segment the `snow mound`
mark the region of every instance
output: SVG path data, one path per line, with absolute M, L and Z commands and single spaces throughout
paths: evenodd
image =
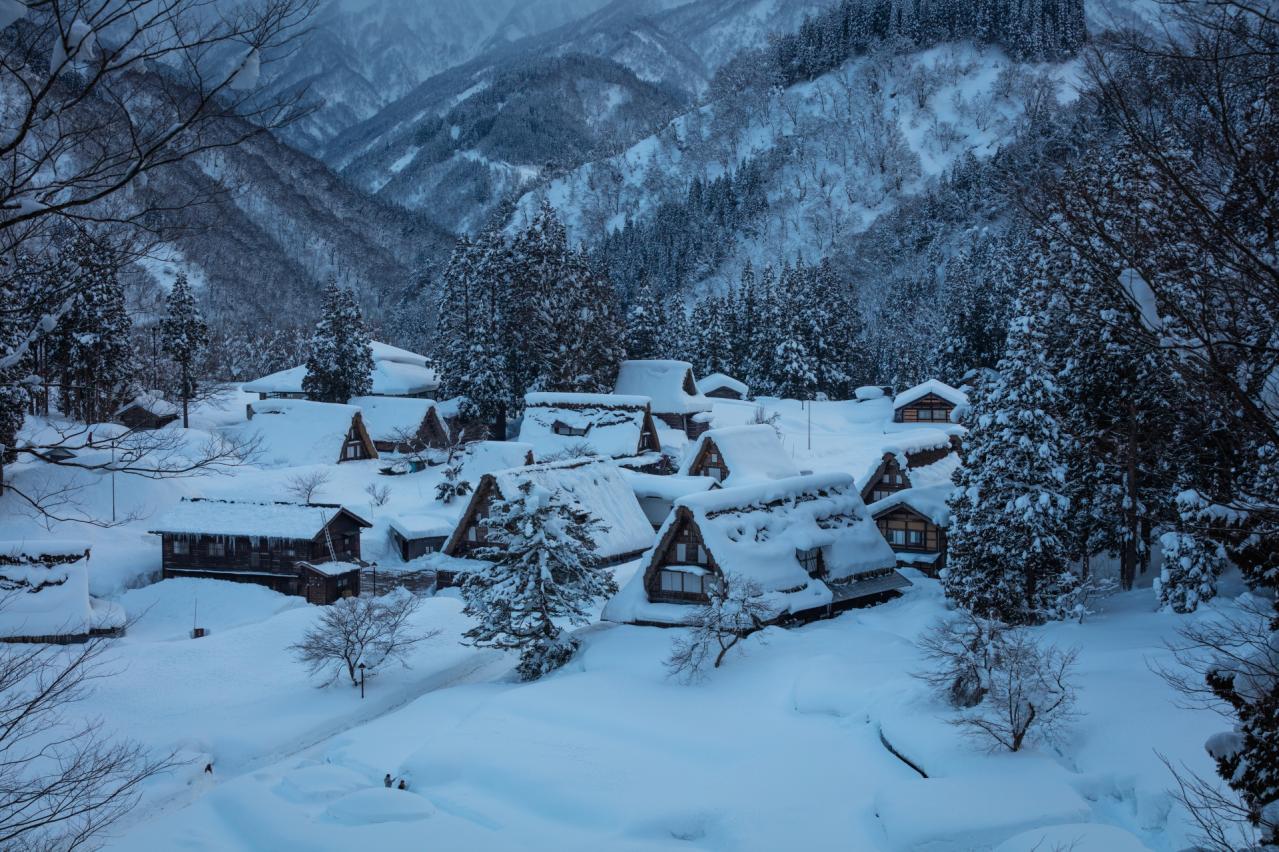
M 369 786 L 369 779 L 351 769 L 330 764 L 318 764 L 300 768 L 284 776 L 275 789 L 275 793 L 286 800 L 299 803 L 316 802 L 326 802 L 362 792 Z
M 889 841 L 887 848 L 904 850 L 925 849 L 931 852 L 970 850 L 992 844 L 1014 832 L 1023 832 L 1036 826 L 1081 822 L 1089 818 L 1090 806 L 1075 790 L 1064 782 L 1009 772 L 989 775 L 918 779 L 883 787 L 877 797 L 876 809 Z
M 382 787 L 380 780 L 377 786 L 349 794 L 333 802 L 324 812 L 323 818 L 328 821 L 354 826 L 390 822 L 404 822 L 425 819 L 433 815 L 436 809 L 428 800 L 412 792 Z
M 796 678 L 793 689 L 793 704 L 797 713 L 841 717 L 858 715 L 865 712 L 867 695 L 866 685 L 858 681 L 855 668 L 833 655 L 821 655 L 808 661 Z
M 1025 831 L 996 846 L 993 852 L 1031 852 L 1035 850 L 1069 849 L 1075 852 L 1148 852 L 1149 848 L 1130 833 L 1118 827 L 1094 823 L 1072 823 Z

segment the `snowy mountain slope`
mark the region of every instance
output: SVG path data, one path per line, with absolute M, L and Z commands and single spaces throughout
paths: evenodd
M 705 183 L 741 172 L 743 162 L 755 165 L 751 179 L 763 181 L 751 191 L 767 196 L 767 209 L 736 233 L 736 247 L 728 247 L 724 273 L 704 269 L 701 277 L 728 280 L 747 257 L 758 263 L 799 256 L 811 261 L 839 250 L 849 236 L 862 231 L 901 200 L 922 191 L 964 157 L 987 158 L 1009 143 L 1027 122 L 1031 108 L 1073 98 L 1074 63 L 1030 65 L 1013 61 L 1000 48 L 958 43 L 907 53 L 884 51 L 854 59 L 812 81 L 769 92 L 747 90 L 689 111 L 621 154 L 584 165 L 523 195 L 514 218 L 523 222 L 543 197 L 561 212 L 574 238 L 596 244 L 609 232 L 633 220 L 645 222 L 663 202 L 684 203 L 694 181 Z
M 591 159 L 620 150 L 665 123 L 704 91 L 715 70 L 742 46 L 763 45 L 769 33 L 790 30 L 811 11 L 828 5 L 829 0 L 699 0 L 681 5 L 670 0 L 616 1 L 593 14 L 540 36 L 496 47 L 471 62 L 431 78 L 371 118 L 337 135 L 324 149 L 324 158 L 357 184 L 394 202 L 425 210 L 435 221 L 465 231 L 478 227 L 503 196 L 521 186 L 567 170 Z M 502 141 L 500 156 L 490 150 L 503 124 L 521 123 L 519 137 Z M 552 117 L 520 118 L 518 110 L 546 100 Z M 477 121 L 484 124 L 480 145 L 470 131 Z M 518 86 L 519 98 L 512 104 L 504 98 Z
M 269 85 L 269 93 L 306 85 L 316 110 L 281 135 L 292 144 L 313 152 L 340 131 L 368 117 L 427 78 L 465 62 L 494 47 L 552 29 L 596 10 L 604 0 L 339 0 L 331 0 L 318 9 L 311 32 L 297 51 L 280 66 Z

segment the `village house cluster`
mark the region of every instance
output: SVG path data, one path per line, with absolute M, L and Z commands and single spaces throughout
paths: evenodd
M 458 401 L 438 403 L 430 397 L 440 383 L 423 356 L 375 342 L 373 392 L 342 404 L 309 400 L 301 389 L 306 367 L 292 368 L 243 385 L 258 398 L 246 403 L 243 422 L 229 428 L 254 438 L 263 467 L 292 468 L 371 462 L 385 476 L 411 476 L 431 469 L 466 487 L 422 495 L 421 506 L 378 514 L 340 502 L 266 500 L 249 494 L 230 499 L 189 497 L 148 523 L 160 547 L 162 577 L 210 578 L 256 583 L 319 605 L 374 591 L 361 584 L 377 567 L 364 559 L 361 533 L 380 526 L 388 539 L 383 575 L 410 568 L 431 574 L 436 590 L 456 585 L 487 543 L 482 522 L 494 503 L 532 482 L 600 521 L 591 543 L 599 565 L 639 561 L 636 572 L 604 610 L 604 619 L 644 625 L 677 625 L 726 582 L 749 582 L 776 621 L 813 619 L 892 598 L 912 582 L 898 570 L 906 566 L 934 576 L 945 564 L 948 495 L 964 432 L 953 414 L 967 399 L 956 389 L 934 380 L 893 395 L 886 387 L 861 387 L 849 405 L 848 448 L 831 469 L 805 470 L 745 383 L 720 373 L 697 380 L 688 362 L 634 359 L 621 364 L 613 394 L 530 392 L 514 440 L 469 440 L 479 431 L 460 421 Z M 66 626 L 35 617 L 26 635 L 80 635 L 113 628 L 120 616 L 88 596 L 87 584 L 77 579 L 88 559 L 88 549 L 15 547 L 8 556 L 0 548 L 0 582 L 35 584 L 33 570 L 70 577 L 58 594 L 77 597 Z M 144 394 L 117 414 L 130 429 L 169 428 L 177 411 L 157 395 Z

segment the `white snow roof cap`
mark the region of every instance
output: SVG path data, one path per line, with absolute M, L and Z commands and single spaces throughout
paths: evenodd
M 518 439 L 534 446 L 537 455 L 543 457 L 581 447 L 596 455 L 616 459 L 633 457 L 640 452 L 640 443 L 649 409 L 649 399 L 645 397 L 620 395 L 531 393 L 526 396 L 526 405 Z M 565 427 L 585 434 L 560 434 L 555 430 Z
M 647 396 L 651 399 L 653 412 L 668 414 L 686 414 L 711 410 L 712 402 L 699 392 L 693 377 L 691 364 L 683 361 L 665 360 L 628 360 L 621 364 L 615 389 L 616 394 Z
M 906 506 L 943 528 L 949 525 L 950 517 L 950 510 L 947 499 L 953 491 L 953 486 L 944 484 L 934 486 L 909 488 L 896 492 L 885 498 L 869 505 L 868 510 L 874 518 L 898 506 Z
M 968 399 L 965 393 L 939 380 L 931 379 L 897 394 L 894 400 L 894 410 L 908 404 L 918 400 L 929 394 L 933 394 L 957 406 L 967 404 Z
M 415 436 L 424 421 L 436 405 L 432 399 L 405 397 L 364 396 L 351 398 L 348 403 L 360 409 L 366 429 L 374 440 L 395 440 L 402 435 Z
M 706 394 L 717 389 L 729 389 L 744 397 L 748 396 L 748 386 L 743 382 L 721 372 L 716 372 L 702 378 L 696 383 L 699 390 L 702 394 Z
M 729 474 L 722 484 L 726 488 L 758 482 L 798 476 L 801 472 L 785 450 L 772 426 L 765 424 L 750 424 L 708 430 L 701 435 L 681 466 L 680 474 L 688 477 L 692 465 L 699 455 L 704 444 L 712 441 L 729 469 Z
M 527 481 L 546 488 L 558 497 L 595 516 L 605 525 L 594 534 L 595 550 L 600 557 L 606 559 L 644 550 L 653 543 L 653 529 L 631 488 L 619 469 L 609 462 L 598 459 L 575 459 L 519 467 L 496 471 L 492 475 L 501 495 L 508 498 L 516 494 L 520 485 Z
M 478 441 L 466 445 L 462 466 L 461 479 L 469 481 L 474 486 L 484 474 L 525 465 L 529 456 L 535 450 L 531 444 L 513 441 Z
M 441 536 L 446 537 L 456 528 L 457 518 L 453 516 L 430 513 L 399 514 L 388 519 L 388 526 L 406 539 L 415 539 Z
M 184 498 L 180 503 L 154 523 L 153 534 L 170 533 L 255 536 L 270 538 L 313 539 L 340 513 L 348 513 L 360 526 L 369 527 L 370 523 L 359 515 L 337 504 L 315 504 L 243 501 L 194 498 Z
M 710 490 L 718 485 L 711 477 L 675 475 L 660 475 L 622 469 L 622 476 L 628 483 L 638 498 L 657 498 L 673 501 L 681 497 Z
M 248 404 L 255 416 L 239 427 L 247 435 L 257 434 L 261 442 L 258 448 L 261 462 L 265 465 L 294 466 L 337 463 L 354 418 L 361 411 L 357 406 L 292 399 L 265 399 Z
M 56 559 L 60 561 L 88 557 L 92 545 L 86 541 L 71 540 L 14 539 L 0 541 L 0 562 L 8 561 L 21 562 L 40 562 L 46 559 Z
M 179 410 L 176 405 L 167 401 L 156 391 L 145 391 L 120 408 L 114 413 L 118 416 L 127 410 L 136 407 L 160 417 L 176 415 Z

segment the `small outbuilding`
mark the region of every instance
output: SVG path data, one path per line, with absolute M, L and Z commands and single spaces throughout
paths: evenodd
M 389 519 L 389 533 L 392 544 L 403 561 L 407 562 L 425 555 L 441 551 L 444 545 L 456 526 L 456 517 L 427 513 L 400 514 Z
M 924 382 L 900 393 L 894 399 L 894 422 L 903 423 L 945 423 L 951 421 L 953 412 L 957 407 L 967 405 L 968 399 L 965 393 L 941 381 L 933 379 Z
M 622 363 L 614 390 L 614 394 L 648 397 L 651 401 L 651 414 L 671 429 L 681 431 L 690 439 L 694 439 L 707 429 L 712 402 L 698 390 L 690 362 L 670 360 L 629 360 Z
M 748 583 L 756 586 L 774 621 L 828 616 L 843 609 L 883 601 L 911 583 L 895 571 L 894 554 L 877 531 L 851 477 L 838 472 L 793 477 L 750 486 L 714 490 L 679 498 L 644 560 L 644 566 L 605 608 L 604 619 L 632 623 L 675 626 L 687 623 L 690 605 L 704 604 L 721 584 Z
M 116 411 L 115 417 L 118 422 L 132 430 L 152 430 L 161 428 L 178 419 L 180 415 L 180 408 L 166 400 L 156 391 L 147 391 L 142 393 Z
M 358 567 L 361 563 L 361 532 L 372 524 L 347 508 L 334 504 L 242 501 L 195 498 L 186 498 L 157 522 L 151 532 L 162 537 L 162 577 L 195 577 L 255 583 L 289 595 L 313 596 L 316 578 L 304 576 L 305 571 L 334 578 L 331 585 L 338 595 L 324 602 L 330 603 L 352 588 L 358 594 Z M 353 565 L 357 568 L 318 568 L 328 562 Z
M 697 387 L 701 394 L 711 399 L 745 400 L 749 398 L 749 388 L 745 383 L 721 372 L 716 372 L 704 377 L 697 382 Z
M 728 487 L 798 476 L 801 472 L 787 453 L 772 426 L 765 424 L 752 424 L 712 429 L 701 434 L 679 471 L 682 476 L 709 477 L 723 486 Z

